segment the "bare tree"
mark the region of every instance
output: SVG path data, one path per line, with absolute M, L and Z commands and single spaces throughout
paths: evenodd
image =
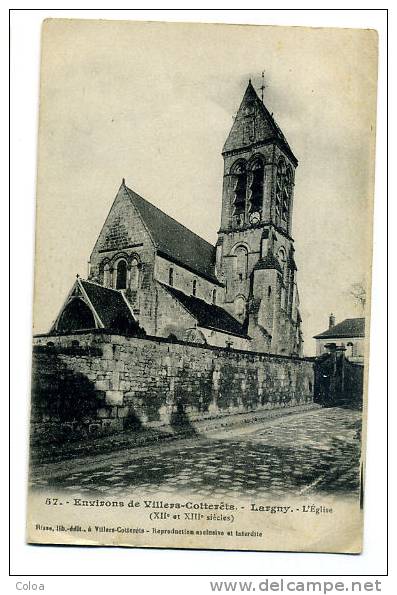
M 366 301 L 366 288 L 364 282 L 356 282 L 351 285 L 349 292 L 350 295 L 353 299 L 355 303 L 360 306 L 364 313 Z

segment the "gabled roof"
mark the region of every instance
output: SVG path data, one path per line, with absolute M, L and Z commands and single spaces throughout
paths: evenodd
M 259 142 L 276 141 L 282 145 L 296 166 L 298 162 L 284 135 L 273 116 L 259 98 L 250 80 L 238 110 L 231 130 L 223 148 L 223 153 L 240 148 L 245 144 L 248 146 Z M 255 136 L 252 141 L 248 140 L 244 141 L 244 134 L 243 129 L 248 116 L 246 118 L 246 111 L 249 106 L 253 106 L 255 114 Z
M 189 296 L 173 287 L 160 283 L 160 285 L 178 301 L 182 304 L 182 305 L 197 321 L 198 326 L 242 337 L 248 338 L 246 332 L 241 324 L 232 316 L 220 306 L 209 304 L 203 300 L 194 296 Z
M 112 328 L 115 323 L 122 319 L 135 323 L 135 320 L 122 294 L 119 290 L 108 288 L 87 280 L 79 279 L 80 282 L 84 289 L 87 296 L 100 320 L 105 328 Z
M 344 338 L 365 337 L 365 318 L 349 318 L 328 329 L 322 333 L 314 336 L 315 339 L 324 338 Z
M 104 328 L 119 331 L 133 332 L 137 334 L 142 332 L 129 307 L 123 295 L 120 291 L 102 286 L 90 281 L 84 280 L 78 277 L 73 285 L 52 326 L 50 332 L 61 330 L 59 326 L 62 320 L 62 316 L 65 310 L 77 299 L 85 303 L 91 311 L 93 316 L 92 322 L 93 324 L 92 328 Z
M 129 188 L 125 187 L 131 201 L 140 214 L 154 242 L 157 252 L 172 261 L 219 285 L 223 285 L 215 276 L 215 247 L 205 240 L 137 194 Z

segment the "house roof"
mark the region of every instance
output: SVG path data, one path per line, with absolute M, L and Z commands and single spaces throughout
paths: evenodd
M 105 328 L 112 328 L 116 322 L 123 319 L 132 323 L 136 322 L 121 292 L 114 289 L 104 287 L 90 281 L 79 279 L 82 286 L 97 315 L 103 324 Z
M 348 318 L 318 335 L 314 336 L 315 339 L 324 338 L 340 338 L 361 337 L 365 337 L 365 318 Z
M 180 265 L 219 285 L 223 285 L 215 276 L 215 247 L 211 244 L 162 211 L 130 189 L 124 186 L 133 204 L 138 210 L 150 234 L 159 254 Z
M 242 337 L 248 338 L 246 332 L 241 324 L 237 320 L 221 307 L 213 304 L 209 304 L 203 300 L 194 296 L 187 295 L 173 287 L 160 283 L 160 285 L 178 301 L 182 304 L 187 311 L 196 319 L 199 326 Z

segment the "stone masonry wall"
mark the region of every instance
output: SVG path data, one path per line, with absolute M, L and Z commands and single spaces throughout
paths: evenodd
M 175 343 L 159 338 L 139 338 L 91 332 L 71 335 L 35 337 L 34 344 L 32 391 L 32 431 L 38 433 L 61 427 L 80 431 L 83 427 L 87 433 L 118 431 L 128 427 L 193 424 L 195 420 L 235 413 L 291 406 L 312 402 L 314 379 L 313 364 L 310 360 L 268 355 L 183 343 Z

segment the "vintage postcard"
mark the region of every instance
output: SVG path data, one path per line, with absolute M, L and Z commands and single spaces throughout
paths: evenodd
M 43 22 L 39 127 L 30 460 L 27 535 L 29 543 L 181 548 L 361 553 L 364 508 L 366 381 L 368 369 L 369 319 L 377 67 L 377 33 L 371 30 L 53 19 Z

